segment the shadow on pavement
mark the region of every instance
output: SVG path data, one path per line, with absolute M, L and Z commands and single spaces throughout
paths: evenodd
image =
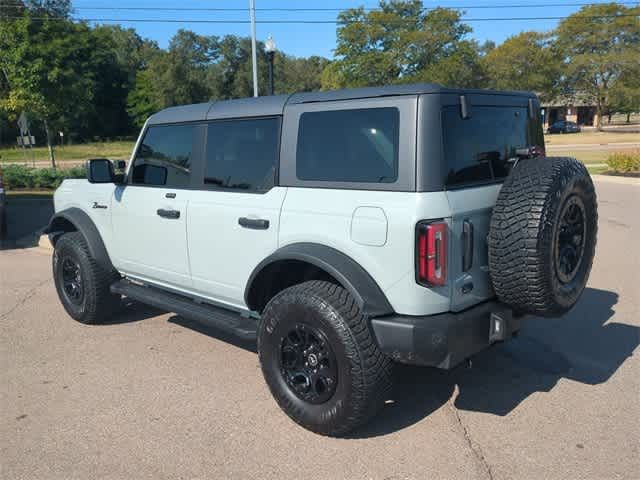
M 52 197 L 47 195 L 7 195 L 6 206 L 7 229 L 6 236 L 0 242 L 0 250 L 28 248 L 37 246 L 40 238 L 41 231 L 45 228 L 54 212 Z
M 223 331 L 212 326 L 206 325 L 202 323 L 188 319 L 178 315 L 174 315 L 167 320 L 171 323 L 185 327 L 197 332 L 233 345 L 251 352 L 257 353 L 257 346 L 256 341 L 248 341 Z
M 131 323 L 149 319 L 167 312 L 145 304 L 126 298 L 122 300 L 122 305 L 111 318 L 101 323 L 101 325 L 113 325 Z
M 482 412 L 503 416 L 511 412 L 525 399 L 536 392 L 548 392 L 563 378 L 589 385 L 594 385 L 606 382 L 633 352 L 640 342 L 640 328 L 620 323 L 606 323 L 615 314 L 613 308 L 619 299 L 617 293 L 588 287 L 575 308 L 563 317 L 555 319 L 531 318 L 525 321 L 523 329 L 517 337 L 506 343 L 497 345 L 473 357 L 471 369 L 464 364 L 448 372 L 432 368 L 397 365 L 395 371 L 395 385 L 384 408 L 369 424 L 351 434 L 350 438 L 365 438 L 389 434 L 415 424 L 450 401 L 457 384 L 459 393 L 453 402 L 457 409 Z M 206 325 L 175 315 L 167 321 L 256 353 L 256 342 L 248 342 Z M 137 321 L 163 313 L 134 302 L 130 313 L 123 313 L 120 322 Z
M 594 385 L 606 382 L 633 352 L 640 342 L 640 328 L 620 323 L 606 323 L 614 313 L 613 306 L 617 303 L 618 295 L 614 292 L 588 288 L 574 309 L 563 317 L 555 319 L 532 318 L 526 321 L 520 335 L 509 342 L 497 345 L 473 357 L 471 369 L 463 365 L 449 372 L 432 369 L 400 365 L 396 366 L 396 382 L 389 403 L 371 423 L 354 433 L 354 437 L 368 437 L 388 434 L 416 423 L 446 403 L 451 397 L 457 383 L 459 392 L 453 403 L 457 409 L 489 413 L 504 417 L 534 392 L 549 392 L 562 377 L 585 384 Z

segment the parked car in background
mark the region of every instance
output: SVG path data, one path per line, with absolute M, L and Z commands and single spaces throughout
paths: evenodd
M 558 133 L 577 133 L 581 131 L 580 126 L 575 122 L 561 120 L 555 122 L 547 128 L 547 133 L 551 134 Z
M 3 178 L 3 172 L 0 167 L 0 239 L 4 239 L 6 232 L 6 202 L 4 189 Z

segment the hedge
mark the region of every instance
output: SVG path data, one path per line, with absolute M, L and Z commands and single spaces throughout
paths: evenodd
M 610 155 L 609 156 L 606 162 L 612 171 L 621 173 L 640 172 L 640 151 L 631 151 L 629 152 L 616 152 Z
M 8 190 L 21 188 L 30 189 L 55 189 L 67 178 L 86 178 L 86 171 L 85 167 L 75 167 L 64 169 L 42 168 L 36 168 L 20 165 L 13 165 L 2 166 L 3 180 L 5 186 Z

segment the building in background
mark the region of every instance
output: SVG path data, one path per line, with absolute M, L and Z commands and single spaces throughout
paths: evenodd
M 559 120 L 564 120 L 574 122 L 581 126 L 586 126 L 588 127 L 597 125 L 597 108 L 594 100 L 588 95 L 576 93 L 561 95 L 547 102 L 542 102 L 543 128 L 546 130 L 548 126 Z

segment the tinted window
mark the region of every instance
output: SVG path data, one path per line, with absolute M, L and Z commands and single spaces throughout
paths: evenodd
M 296 174 L 299 180 L 375 183 L 391 183 L 397 181 L 398 171 L 399 127 L 399 111 L 395 108 L 376 108 L 368 109 L 309 112 L 301 114 L 297 141 Z
M 527 107 L 506 107 L 472 106 L 470 119 L 461 119 L 459 106 L 451 106 L 443 108 L 443 133 L 444 151 L 448 172 L 446 183 L 450 186 L 475 182 L 485 182 L 499 180 L 507 176 L 516 156 L 516 150 L 533 145 L 543 146 L 542 131 L 539 120 L 529 119 Z
M 134 161 L 132 173 L 132 184 L 165 185 L 169 187 L 184 188 L 189 185 L 191 164 L 194 125 L 169 125 L 167 126 L 155 126 L 149 127 L 137 152 Z
M 268 119 L 238 120 L 213 122 L 208 125 L 207 142 L 207 158 L 204 183 L 222 188 L 249 191 L 267 191 L 274 185 L 276 163 L 278 159 L 279 133 L 280 120 L 276 118 L 266 118 Z

